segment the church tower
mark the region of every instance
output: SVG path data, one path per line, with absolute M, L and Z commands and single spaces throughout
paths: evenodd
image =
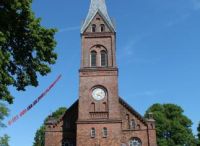
M 92 0 L 89 12 L 87 17 L 82 27 L 81 32 L 82 47 L 80 75 L 79 106 L 79 121 L 90 120 L 96 120 L 107 119 L 118 120 L 120 119 L 118 103 L 118 70 L 116 64 L 116 58 L 115 51 L 116 53 L 115 42 L 115 29 L 113 23 L 107 13 L 105 2 L 105 0 Z
M 68 108 L 64 115 L 63 115 L 57 120 L 50 118 L 45 124 L 45 146 L 157 146 L 156 138 L 155 121 L 153 118 L 152 114 L 149 114 L 149 118 L 145 119 L 126 102 L 118 95 L 118 70 L 116 62 L 116 29 L 114 24 L 108 14 L 105 2 L 105 0 L 91 0 L 89 11 L 87 16 L 81 28 L 81 63 L 79 71 L 79 96 L 77 101 Z
M 92 134 L 92 133 L 92 129 L 96 138 L 91 139 L 91 144 L 95 142 L 98 145 L 101 141 L 107 145 L 112 143 L 112 139 L 116 140 L 117 136 L 114 132 L 119 132 L 121 119 L 120 114 L 119 104 L 118 85 L 118 69 L 116 63 L 116 36 L 115 27 L 113 23 L 108 14 L 107 9 L 105 4 L 105 0 L 91 0 L 90 8 L 87 17 L 84 22 L 81 29 L 82 52 L 81 55 L 82 56 L 81 61 L 80 76 L 79 99 L 79 111 L 77 125 L 77 146 L 83 146 L 86 138 L 88 142 L 88 136 L 82 133 L 83 130 L 90 131 L 88 134 Z M 113 135 L 110 139 L 110 141 L 104 137 L 106 135 L 102 135 L 103 130 L 109 132 L 113 131 Z M 115 141 L 116 145 L 121 144 L 116 141 Z M 91 126 L 87 126 L 88 123 Z

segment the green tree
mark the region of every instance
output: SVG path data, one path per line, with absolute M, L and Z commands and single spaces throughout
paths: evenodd
M 44 123 L 50 118 L 48 117 L 51 117 L 55 119 L 59 119 L 61 115 L 63 115 L 66 111 L 67 109 L 64 107 L 62 107 L 60 108 L 54 112 L 46 118 L 45 119 L 43 125 L 39 128 L 41 129 L 38 129 L 35 135 L 33 146 L 44 146 L 45 144 L 45 127 Z
M 8 117 L 9 112 L 8 108 L 4 105 L 6 104 L 0 103 L 0 128 L 5 127 L 5 123 L 4 125 L 3 120 L 4 120 L 7 115 Z
M 6 127 L 4 123 L 3 124 L 3 120 L 4 120 L 7 115 L 8 117 L 9 111 L 5 104 L 1 103 L 0 104 L 0 129 Z M 0 137 L 0 146 L 9 146 L 8 141 L 9 143 L 9 137 L 6 135 L 2 136 L 4 137 Z
M 197 133 L 198 146 L 200 146 L 200 121 L 197 129 L 198 135 Z
M 0 137 L 0 146 L 9 146 L 9 142 L 8 144 L 9 140 L 9 136 L 5 135 L 2 137 Z
M 192 122 L 189 118 L 184 115 L 184 110 L 179 106 L 172 104 L 153 104 L 146 112 L 145 117 L 147 117 L 149 112 L 152 112 L 156 121 L 157 138 L 158 146 L 196 146 L 195 142 L 195 138 L 191 130 Z
M 1 0 L 0 3 L 0 99 L 13 103 L 13 97 L 10 93 L 8 89 L 9 86 L 14 86 L 18 90 L 24 91 L 26 86 L 38 86 L 38 82 L 37 78 L 38 74 L 43 76 L 48 74 L 51 70 L 50 65 L 55 63 L 57 56 L 54 50 L 56 43 L 54 37 L 56 30 L 54 29 L 47 29 L 40 24 L 42 19 L 36 18 L 31 8 L 32 0 Z

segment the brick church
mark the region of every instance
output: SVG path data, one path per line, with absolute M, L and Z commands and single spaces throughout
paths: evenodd
M 45 141 L 45 146 L 157 146 L 156 139 L 155 122 L 151 116 L 147 119 L 144 118 L 125 101 L 118 95 L 118 70 L 116 62 L 116 29 L 114 24 L 108 14 L 105 2 L 105 0 L 91 0 L 90 8 L 87 16 L 81 28 L 81 41 L 82 45 L 81 58 L 81 66 L 79 72 L 79 98 L 66 112 L 59 120 L 50 119 L 46 124 Z

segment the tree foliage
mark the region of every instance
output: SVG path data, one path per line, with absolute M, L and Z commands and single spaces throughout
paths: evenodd
M 50 118 L 48 117 L 51 117 L 55 119 L 59 119 L 59 117 L 65 113 L 66 109 L 65 107 L 62 107 L 60 108 L 54 112 L 46 118 L 45 119 L 43 125 L 39 128 L 41 129 L 38 129 L 35 135 L 33 146 L 44 146 L 45 144 L 45 127 L 44 123 Z
M 8 108 L 4 105 L 6 104 L 0 103 L 0 128 L 5 127 L 5 124 L 3 124 L 3 121 L 6 116 L 8 116 L 9 112 Z
M 5 104 L 4 104 L 0 102 L 0 129 L 6 127 L 4 123 L 3 124 L 3 120 L 4 120 L 7 115 L 8 117 L 9 111 Z M 2 136 L 4 137 L 0 137 L 0 146 L 9 146 L 8 141 L 9 143 L 9 136 L 7 135 Z
M 156 127 L 158 146 L 196 146 L 195 142 L 195 138 L 193 134 L 191 129 L 192 123 L 190 119 L 183 114 L 183 109 L 179 106 L 172 104 L 154 104 L 148 109 L 145 115 L 147 118 L 147 114 L 151 111 L 154 115 L 154 119 L 156 120 Z
M 54 37 L 56 30 L 54 29 L 47 29 L 41 25 L 41 19 L 35 17 L 34 13 L 32 12 L 31 7 L 32 0 L 1 0 L 0 3 L 0 98 L 11 103 L 13 102 L 13 97 L 10 93 L 8 89 L 9 86 L 14 86 L 18 90 L 25 90 L 25 87 L 30 85 L 33 86 L 38 86 L 37 75 L 39 74 L 43 76 L 48 74 L 50 71 L 50 65 L 55 63 L 57 56 L 54 50 L 56 43 Z
M 35 135 L 33 146 L 44 146 L 45 144 L 45 127 L 43 124 L 37 131 Z
M 9 146 L 9 136 L 7 135 L 2 136 L 4 137 L 0 137 L 0 146 Z
M 197 129 L 198 135 L 197 133 L 198 142 L 198 146 L 200 146 L 200 121 Z

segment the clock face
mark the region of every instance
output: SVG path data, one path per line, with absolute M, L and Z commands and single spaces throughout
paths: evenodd
M 97 89 L 94 89 L 92 93 L 92 97 L 96 100 L 100 101 L 100 100 L 104 99 L 106 94 L 104 90 L 100 88 L 95 88 Z

